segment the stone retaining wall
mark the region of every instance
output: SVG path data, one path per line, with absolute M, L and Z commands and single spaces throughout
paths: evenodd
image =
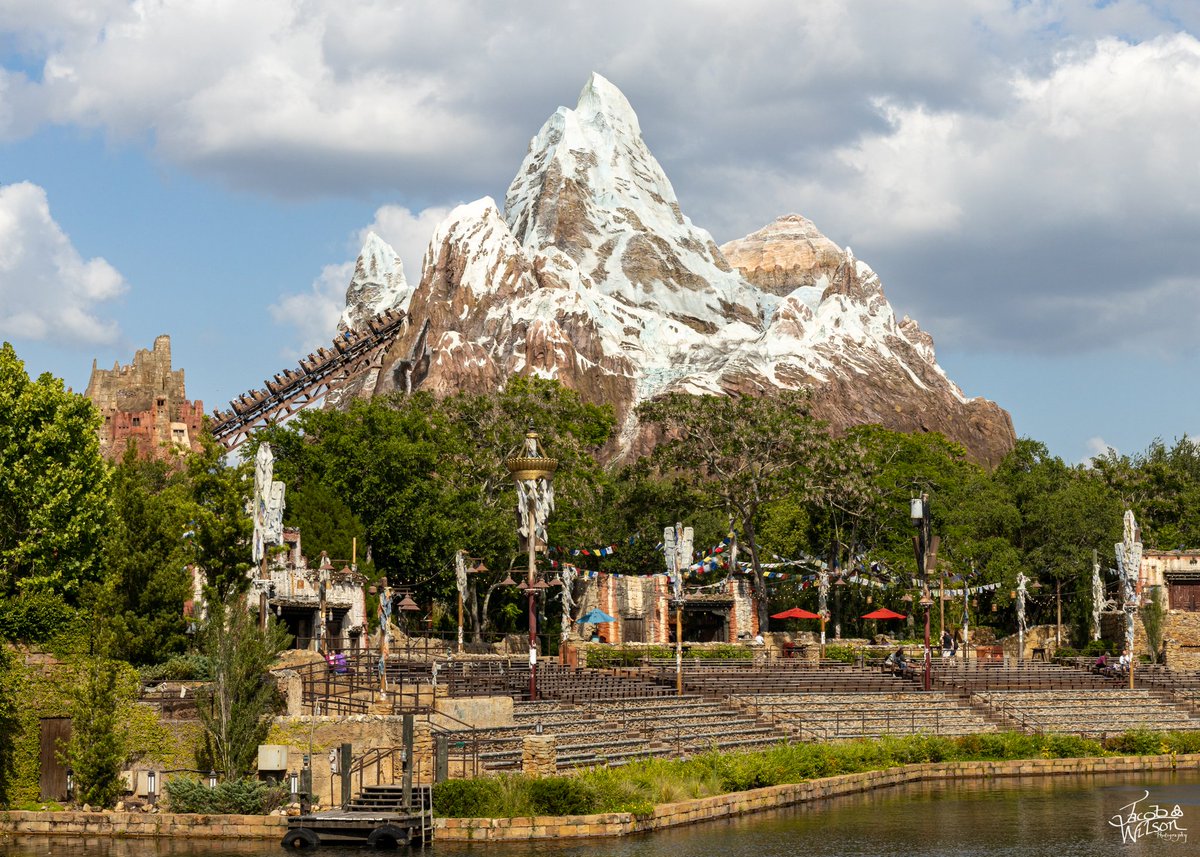
M 280 840 L 287 828 L 287 818 L 279 816 L 179 814 L 169 813 L 59 811 L 53 812 L 0 811 L 0 834 L 82 835 L 124 837 L 168 837 L 214 839 Z
M 1200 768 L 1200 753 L 1176 756 L 1123 757 L 967 762 L 927 763 L 788 784 L 658 806 L 652 815 L 636 816 L 630 813 L 612 813 L 580 816 L 497 819 L 477 818 L 440 818 L 435 821 L 435 841 L 485 841 L 614 836 L 648 832 L 686 824 L 720 819 L 879 788 L 927 780 L 980 779 L 995 777 L 1095 774 Z

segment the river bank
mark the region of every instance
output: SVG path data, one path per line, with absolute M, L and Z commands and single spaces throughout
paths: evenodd
M 518 818 L 439 818 L 435 821 L 434 842 L 488 842 L 625 836 L 779 809 L 815 801 L 920 782 L 1143 773 L 1171 771 L 1200 771 L 1200 753 L 1171 755 L 921 763 L 817 779 L 659 805 L 647 814 L 624 812 L 569 816 L 541 816 Z M 44 835 L 52 836 L 280 841 L 287 826 L 286 817 L 73 811 L 48 812 L 0 811 L 0 836 Z

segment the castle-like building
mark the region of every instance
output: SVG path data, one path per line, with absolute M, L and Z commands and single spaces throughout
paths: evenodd
M 134 440 L 139 456 L 145 458 L 169 456 L 180 450 L 199 450 L 198 438 L 203 425 L 203 403 L 189 401 L 186 396 L 183 369 L 172 370 L 170 336 L 161 335 L 155 338 L 152 350 L 138 349 L 131 365 L 114 364 L 111 370 L 99 369 L 94 361 L 86 395 L 101 413 L 100 443 L 102 452 L 109 459 L 120 459 L 130 439 Z

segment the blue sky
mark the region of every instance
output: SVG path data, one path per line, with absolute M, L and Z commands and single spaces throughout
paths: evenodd
M 639 113 L 645 139 L 671 177 L 685 213 L 722 243 L 798 211 L 877 270 L 897 314 L 909 313 L 934 336 L 941 364 L 966 393 L 994 399 L 1011 412 L 1017 429 L 1074 462 L 1110 444 L 1126 453 L 1200 429 L 1194 330 L 1200 303 L 1200 3 L 938 0 L 640 3 L 333 2 L 329 0 L 91 0 L 0 0 L 0 338 L 13 342 L 31 372 L 51 371 L 82 391 L 94 357 L 107 366 L 169 332 L 191 394 L 211 410 L 329 337 L 364 230 L 374 229 L 400 251 L 410 280 L 417 280 L 424 242 L 448 207 L 488 194 L 501 200 L 533 134 L 559 104 L 571 104 L 592 69 L 619 85 Z

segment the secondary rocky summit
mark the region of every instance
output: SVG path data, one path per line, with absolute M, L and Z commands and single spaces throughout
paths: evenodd
M 372 235 L 348 291 L 343 324 L 351 326 L 386 308 L 406 309 L 410 320 L 389 349 L 381 370 L 358 382 L 360 396 L 421 388 L 440 394 L 497 389 L 515 372 L 556 378 L 590 400 L 614 404 L 622 427 L 618 453 L 642 449 L 633 408 L 638 402 L 666 392 L 766 394 L 775 389 L 812 388 L 815 413 L 839 428 L 871 422 L 906 431 L 938 431 L 961 443 L 982 463 L 996 463 L 1015 442 L 1010 416 L 991 401 L 966 398 L 935 361 L 932 339 L 910 318 L 897 321 L 874 271 L 794 214 L 721 248 L 682 213 L 670 182 L 642 139 L 637 116 L 619 89 L 593 73 L 573 110 L 559 107 L 536 135 L 500 210 L 490 197 L 457 208 L 436 229 L 425 255 L 420 281 L 414 288 L 406 283 L 398 257 Z

